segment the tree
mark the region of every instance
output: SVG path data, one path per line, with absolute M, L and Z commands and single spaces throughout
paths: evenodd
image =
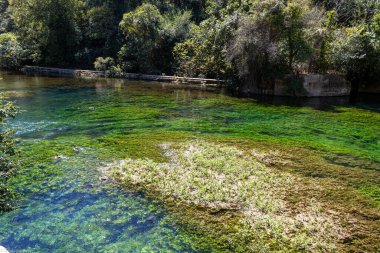
M 249 79 L 257 84 L 270 82 L 277 78 L 281 79 L 288 74 L 338 72 L 347 74 L 351 80 L 365 79 L 375 81 L 378 74 L 380 20 L 378 0 L 243 0 L 143 0 L 0 0 L 0 33 L 9 33 L 1 36 L 9 38 L 2 45 L 2 56 L 3 67 L 13 68 L 20 63 L 21 47 L 24 51 L 23 58 L 38 64 L 87 68 L 93 66 L 94 61 L 99 57 L 116 59 L 117 72 L 123 71 L 159 74 L 163 72 L 191 76 L 203 76 L 235 80 L 239 76 L 242 83 Z M 11 40 L 9 34 L 14 34 Z
M 281 50 L 279 46 L 280 36 L 279 32 L 272 28 L 272 21 L 265 15 L 245 16 L 239 23 L 239 27 L 235 35 L 228 51 L 228 59 L 237 66 L 238 74 L 242 82 L 245 83 L 249 82 L 258 87 L 265 83 L 265 80 L 270 80 L 282 75 L 286 70 L 286 62 L 280 57 L 281 53 Z
M 191 19 L 191 13 L 188 11 L 177 11 L 175 10 L 170 12 L 163 14 L 160 21 L 159 34 L 159 39 L 158 46 L 154 50 L 153 55 L 154 59 L 154 65 L 159 67 L 161 72 L 169 73 L 173 73 L 176 67 L 175 60 L 173 53 L 173 49 L 177 43 L 182 42 L 187 38 L 190 28 L 192 24 Z
M 131 12 L 125 14 L 120 24 L 120 27 L 125 37 L 123 45 L 119 53 L 119 61 L 123 64 L 123 70 L 137 72 L 151 72 L 155 73 L 164 71 L 171 73 L 173 70 L 173 58 L 172 53 L 175 43 L 179 42 L 184 40 L 188 32 L 190 25 L 191 13 L 186 11 L 182 12 L 173 10 L 167 13 L 162 14 L 156 6 L 149 4 L 143 4 Z
M 44 64 L 56 66 L 68 66 L 73 64 L 75 54 L 79 40 L 78 22 L 82 14 L 83 0 L 10 0 L 10 5 L 12 9 L 12 17 L 17 27 L 17 31 L 26 47 L 31 58 L 35 62 L 40 62 Z
M 332 11 L 336 12 L 337 16 L 337 21 L 341 24 L 345 26 L 353 25 L 364 20 L 369 21 L 378 8 L 378 0 L 313 0 L 315 4 L 323 6 L 327 11 Z
M 120 47 L 118 35 L 118 21 L 114 12 L 111 8 L 105 4 L 100 6 L 91 7 L 87 5 L 84 12 L 83 19 L 80 24 L 81 38 L 79 46 L 75 56 L 77 64 L 82 67 L 91 67 L 95 59 L 100 56 L 108 55 L 115 56 Z
M 124 14 L 123 18 L 120 24 L 120 28 L 125 36 L 125 43 L 122 47 L 119 53 L 119 58 L 124 64 L 123 68 L 128 71 L 141 72 L 146 72 L 155 68 L 153 61 L 153 50 L 157 47 L 159 38 L 159 29 L 161 14 L 156 6 L 149 4 L 143 4 L 131 12 Z
M 0 0 L 0 33 L 3 33 L 11 31 L 13 28 L 12 19 L 11 21 L 9 5 L 8 0 Z
M 279 28 L 282 33 L 281 37 L 283 37 L 284 43 L 284 47 L 282 50 L 288 65 L 289 71 L 293 72 L 298 70 L 296 65 L 305 63 L 309 59 L 311 55 L 311 46 L 307 41 L 305 32 L 306 28 L 306 23 L 305 14 L 309 11 L 308 4 L 300 4 L 296 2 L 294 3 L 289 3 L 286 5 L 284 7 L 281 14 L 277 16 L 279 23 Z
M 92 8 L 87 12 L 86 17 L 88 21 L 88 25 L 87 29 L 86 34 L 90 39 L 94 41 L 95 46 L 105 45 L 105 48 L 109 46 L 112 36 L 116 33 L 117 27 L 115 24 L 114 16 L 112 10 L 105 6 L 96 7 Z
M 209 16 L 198 25 L 193 25 L 190 30 L 186 41 L 177 44 L 173 51 L 178 65 L 178 73 L 188 76 L 204 76 L 218 78 L 229 78 L 234 77 L 233 69 L 229 61 L 227 60 L 228 48 L 241 16 L 247 12 L 253 1 L 225 0 L 223 1 L 205 1 L 205 13 Z
M 369 30 L 371 38 L 371 42 L 374 47 L 379 51 L 380 51 L 380 10 L 378 10 L 378 14 L 377 12 L 373 17 L 369 26 Z
M 0 69 L 6 69 L 10 70 L 19 68 L 24 59 L 25 55 L 25 52 L 23 48 L 18 40 L 17 36 L 12 33 L 3 33 L 5 34 L 0 34 Z
M 186 41 L 177 44 L 174 49 L 174 54 L 178 64 L 178 68 L 177 72 L 182 75 L 193 77 L 194 76 L 202 76 L 222 78 L 226 76 L 230 70 L 230 67 L 226 60 L 226 52 L 228 41 L 232 31 L 228 21 L 224 22 L 214 18 L 210 18 L 200 23 L 200 25 L 193 25 L 190 30 L 188 38 Z
M 378 43 L 373 43 L 377 36 L 370 30 L 368 26 L 362 24 L 354 27 L 346 27 L 338 30 L 334 41 L 332 45 L 331 62 L 334 68 L 347 75 L 353 86 L 353 90 L 357 92 L 360 85 L 372 84 L 373 82 L 380 81 L 380 52 L 378 47 Z
M 309 12 L 308 5 L 304 3 L 292 2 L 286 3 L 275 1 L 265 1 L 255 6 L 257 7 L 241 18 L 238 24 L 238 28 L 228 50 L 228 59 L 237 67 L 237 71 L 241 80 L 245 83 L 250 83 L 251 87 L 266 88 L 273 83 L 275 78 L 284 78 L 285 74 L 297 74 L 310 57 L 311 53 L 311 47 L 307 39 L 306 32 L 307 24 L 305 16 Z

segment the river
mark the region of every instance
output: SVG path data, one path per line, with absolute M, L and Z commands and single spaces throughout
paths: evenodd
M 127 193 L 100 177 L 99 169 L 112 161 L 127 158 L 148 158 L 159 161 L 165 160 L 158 144 L 192 138 L 210 137 L 215 138 L 234 138 L 306 147 L 329 155 L 326 159 L 339 162 L 339 157 L 348 157 L 352 160 L 370 164 L 368 169 L 379 169 L 380 159 L 380 101 L 350 103 L 348 99 L 306 100 L 262 98 L 235 98 L 220 90 L 207 90 L 162 83 L 115 80 L 86 80 L 1 74 L 0 90 L 14 100 L 20 111 L 16 118 L 9 121 L 8 126 L 15 130 L 21 157 L 21 170 L 11 181 L 11 185 L 21 196 L 18 209 L 0 216 L 0 244 L 12 252 L 213 252 L 213 244 L 200 246 L 195 234 L 181 228 L 158 202 L 145 197 L 142 193 Z M 347 168 L 354 166 L 347 162 Z

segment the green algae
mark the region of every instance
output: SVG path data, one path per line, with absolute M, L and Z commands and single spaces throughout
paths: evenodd
M 200 227 L 206 229 L 216 237 L 216 241 L 224 241 L 232 252 L 257 252 L 258 250 L 296 252 L 300 250 L 308 252 L 344 252 L 363 249 L 363 240 L 347 245 L 341 242 L 351 239 L 354 229 L 347 229 L 348 221 L 344 217 L 352 215 L 348 209 L 341 211 L 352 203 L 364 213 L 371 214 L 371 206 L 366 206 L 355 191 L 338 184 L 333 181 L 301 177 L 296 176 L 285 171 L 280 172 L 264 165 L 266 163 L 272 165 L 276 163 L 286 164 L 283 154 L 277 152 L 261 153 L 256 150 L 241 151 L 233 146 L 227 146 L 198 140 L 182 143 L 161 145 L 170 161 L 165 163 L 156 163 L 148 159 L 127 159 L 111 164 L 105 173 L 111 175 L 123 188 L 136 191 L 141 190 L 153 197 L 165 201 L 166 205 L 179 207 L 182 214 L 182 220 L 191 223 L 197 218 L 205 221 Z M 362 235 L 367 241 L 364 245 L 372 247 L 371 252 L 380 246 L 376 241 L 380 235 L 376 235 L 378 222 L 375 221 L 368 225 Z M 330 200 L 337 202 L 332 206 L 323 195 L 334 192 L 338 193 Z M 339 194 L 348 198 L 340 204 Z M 304 191 L 303 195 L 295 194 L 294 189 Z M 213 230 L 213 224 L 219 224 L 217 231 Z M 310 195 L 313 191 L 321 196 Z M 298 197 L 297 201 L 289 197 Z M 378 212 L 373 217 L 380 217 Z M 232 213 L 234 218 L 228 218 Z M 202 210 L 197 212 L 194 208 Z
M 379 162 L 380 158 L 378 150 L 380 149 L 379 136 L 378 136 L 380 121 L 379 114 L 356 108 L 349 108 L 338 107 L 332 112 L 321 111 L 310 108 L 301 108 L 285 106 L 265 106 L 257 104 L 254 100 L 232 98 L 228 100 L 222 96 L 218 98 L 195 101 L 200 108 L 201 114 L 206 111 L 208 117 L 214 118 L 213 124 L 223 126 L 218 130 L 224 133 L 231 132 L 236 136 L 241 137 L 300 146 L 306 146 L 330 152 L 348 154 L 352 156 L 366 157 Z M 201 109 L 206 107 L 208 110 Z
M 321 197 L 329 201 L 338 197 L 338 203 L 348 202 L 353 208 L 358 206 L 372 210 L 371 206 L 379 206 L 378 190 L 380 170 L 380 116 L 378 112 L 353 106 L 338 105 L 331 110 L 321 110 L 310 107 L 262 104 L 259 100 L 233 98 L 216 91 L 194 90 L 178 86 L 154 83 L 130 82 L 118 80 L 100 80 L 96 81 L 71 79 L 5 76 L 0 82 L 0 89 L 10 93 L 29 94 L 15 98 L 23 113 L 9 123 L 15 130 L 20 141 L 23 169 L 12 181 L 12 187 L 22 194 L 19 211 L 0 217 L 0 242 L 14 246 L 18 244 L 25 245 L 14 249 L 26 251 L 35 249 L 42 252 L 54 248 L 58 252 L 78 252 L 87 250 L 117 252 L 124 248 L 133 252 L 132 247 L 140 251 L 147 244 L 146 250 L 171 252 L 218 252 L 226 250 L 226 238 L 219 233 L 217 224 L 213 227 L 198 220 L 181 221 L 181 212 L 176 208 L 166 208 L 172 216 L 161 210 L 162 205 L 138 196 L 124 196 L 122 192 L 100 182 L 98 169 L 109 162 L 128 158 L 139 159 L 150 159 L 158 163 L 169 161 L 158 144 L 170 142 L 181 142 L 198 138 L 217 143 L 227 143 L 245 150 L 255 148 L 263 151 L 276 150 L 292 153 L 291 164 L 271 164 L 280 170 L 304 176 L 331 185 L 331 190 Z M 129 217 L 139 217 L 139 209 L 146 210 L 147 217 L 153 214 L 159 225 L 148 236 L 133 229 Z M 54 194 L 67 196 L 67 200 L 59 205 L 57 216 L 40 217 L 33 220 L 42 209 L 55 210 Z M 80 205 L 80 196 L 92 195 L 95 203 L 85 207 L 83 212 L 74 208 Z M 206 220 L 212 220 L 209 215 L 195 210 L 186 210 L 191 214 L 198 214 Z M 23 213 L 32 212 L 16 225 L 13 220 Z M 96 200 L 111 204 L 116 199 L 114 209 L 107 209 Z M 294 193 L 289 196 L 291 202 L 298 203 L 300 197 Z M 105 217 L 98 223 L 89 217 L 96 214 Z M 348 193 L 339 192 L 334 195 L 334 187 L 343 187 Z M 92 231 L 81 227 L 80 223 L 91 224 Z M 46 238 L 36 239 L 33 231 Z M 24 231 L 22 237 L 15 237 L 20 231 Z M 73 209 L 63 210 L 68 203 Z M 67 218 L 69 214 L 75 215 L 71 221 Z M 111 217 L 106 214 L 112 211 L 116 213 Z M 155 243 L 147 243 L 145 237 Z M 76 146 L 81 152 L 73 151 Z M 71 243 L 64 246 L 64 240 Z M 136 207 L 128 210 L 128 205 Z M 62 235 L 56 231 L 66 231 Z M 88 233 L 89 239 L 83 239 Z M 58 162 L 57 157 L 64 157 Z M 34 202 L 40 203 L 38 208 Z

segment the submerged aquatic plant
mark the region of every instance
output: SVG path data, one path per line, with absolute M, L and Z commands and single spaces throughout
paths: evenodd
M 288 173 L 278 173 L 266 166 L 254 156 L 246 153 L 234 147 L 210 143 L 203 141 L 193 141 L 184 143 L 161 146 L 170 159 L 169 163 L 157 163 L 148 159 L 128 159 L 112 164 L 108 173 L 120 184 L 128 189 L 143 190 L 153 196 L 180 206 L 195 206 L 217 214 L 231 211 L 239 213 L 240 219 L 237 224 L 232 225 L 240 228 L 230 235 L 230 247 L 234 248 L 234 251 L 255 252 L 262 250 L 305 250 L 311 252 L 334 252 L 337 247 L 338 241 L 346 236 L 341 224 L 330 215 L 323 211 L 322 205 L 314 199 L 309 200 L 303 210 L 295 213 L 285 200 L 285 195 L 289 192 L 289 188 L 301 186 L 300 179 Z M 244 246 L 240 242 L 245 242 Z
M 13 206 L 13 201 L 16 194 L 10 190 L 7 184 L 9 177 L 14 174 L 14 173 L 17 168 L 15 144 L 13 137 L 13 132 L 9 130 L 5 129 L 4 125 L 5 121 L 8 117 L 14 117 L 17 111 L 13 104 L 14 103 L 3 101 L 3 96 L 4 95 L 0 94 L 0 153 L 0 212 L 12 210 Z

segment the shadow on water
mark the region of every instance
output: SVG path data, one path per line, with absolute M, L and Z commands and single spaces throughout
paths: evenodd
M 259 103 L 265 105 L 279 106 L 302 107 L 309 107 L 317 110 L 329 112 L 339 112 L 335 107 L 354 107 L 367 110 L 376 112 L 380 112 L 380 96 L 377 94 L 359 94 L 355 97 L 346 96 L 338 97 L 293 97 L 281 96 L 259 95 L 253 95 L 248 97 L 255 100 Z M 243 96 L 237 96 L 243 98 L 248 98 Z M 229 94 L 232 96 L 230 92 Z

